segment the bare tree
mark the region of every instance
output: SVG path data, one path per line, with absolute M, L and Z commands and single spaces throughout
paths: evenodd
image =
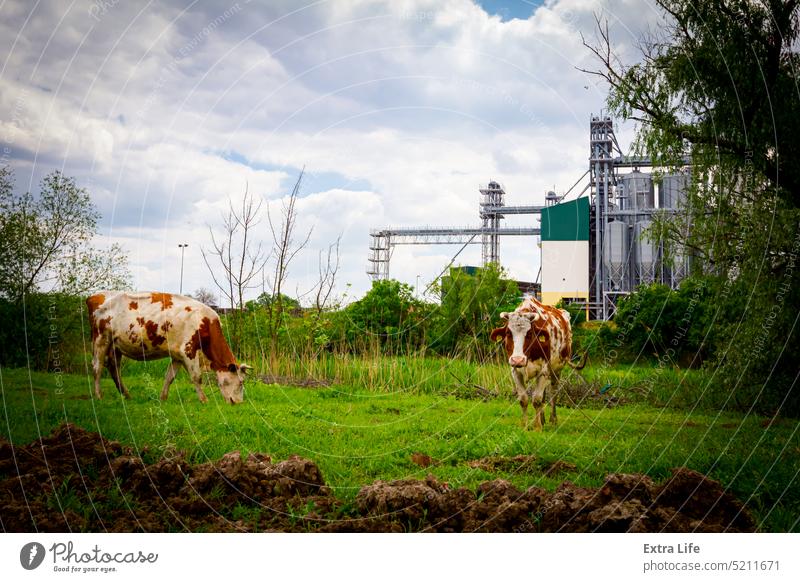
M 260 223 L 261 200 L 256 200 L 246 188 L 240 208 L 235 208 L 232 200 L 229 199 L 229 211 L 223 218 L 223 234 L 219 237 L 215 236 L 213 229 L 209 226 L 212 249 L 201 248 L 204 261 L 216 285 L 230 304 L 232 309 L 242 309 L 244 305 L 244 296 L 247 290 L 255 287 L 269 257 L 265 251 L 261 242 L 255 243 L 253 230 Z M 216 268 L 221 266 L 221 272 Z
M 217 303 L 217 298 L 213 291 L 210 290 L 203 287 L 201 287 L 193 292 L 192 297 L 197 300 L 209 306 L 215 306 Z
M 259 224 L 262 201 L 251 196 L 247 187 L 240 207 L 235 207 L 233 201 L 229 199 L 229 210 L 223 218 L 223 234 L 217 237 L 210 225 L 211 249 L 201 248 L 203 258 L 215 284 L 228 301 L 233 312 L 231 336 L 234 352 L 241 348 L 242 312 L 246 291 L 257 286 L 269 256 L 261 243 L 254 240 L 254 229 Z
M 340 263 L 340 246 L 341 234 L 335 242 L 328 246 L 327 253 L 320 249 L 319 256 L 319 277 L 315 291 L 314 305 L 318 318 L 327 306 L 334 287 Z
M 296 242 L 295 233 L 297 218 L 296 204 L 303 177 L 304 169 L 299 175 L 290 195 L 281 201 L 281 207 L 280 216 L 274 218 L 267 205 L 267 214 L 273 240 L 272 256 L 274 261 L 273 277 L 270 283 L 272 294 L 272 300 L 269 307 L 270 313 L 270 334 L 273 348 L 277 342 L 277 335 L 281 322 L 284 309 L 283 300 L 283 289 L 285 285 L 291 262 L 302 249 L 308 244 L 313 228 L 309 230 L 301 242 Z

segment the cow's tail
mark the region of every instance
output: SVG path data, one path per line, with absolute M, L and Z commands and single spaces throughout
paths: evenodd
M 580 361 L 575 365 L 571 360 L 566 363 L 571 367 L 576 370 L 582 370 L 586 365 L 588 361 L 588 351 L 584 351 L 583 356 L 582 354 Z

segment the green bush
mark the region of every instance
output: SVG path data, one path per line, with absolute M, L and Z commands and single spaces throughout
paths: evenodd
M 570 322 L 573 327 L 579 326 L 581 324 L 586 322 L 586 307 L 578 303 L 569 303 L 565 304 L 563 301 L 559 301 L 556 305 L 557 308 L 566 310 L 570 315 Z
M 4 367 L 21 367 L 41 370 L 79 372 L 84 368 L 84 353 L 90 353 L 90 333 L 84 298 L 58 293 L 33 293 L 16 302 L 0 300 L 0 346 L 0 364 Z
M 663 284 L 642 286 L 629 296 L 621 298 L 613 320 L 617 328 L 617 345 L 632 358 L 663 358 L 670 362 L 688 366 L 698 365 L 708 358 L 712 345 L 707 338 L 713 307 L 713 289 L 705 279 L 686 279 L 676 291 Z

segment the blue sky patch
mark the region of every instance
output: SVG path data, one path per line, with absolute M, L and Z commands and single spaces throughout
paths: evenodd
M 500 16 L 503 21 L 508 21 L 516 18 L 524 20 L 529 18 L 537 7 L 543 5 L 543 0 L 477 0 L 477 4 L 481 6 L 488 14 Z

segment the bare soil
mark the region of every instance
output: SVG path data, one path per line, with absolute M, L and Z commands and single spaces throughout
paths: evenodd
M 744 507 L 717 482 L 688 468 L 676 468 L 665 482 L 658 484 L 645 475 L 610 474 L 601 488 L 580 488 L 566 480 L 553 492 L 535 487 L 522 491 L 503 479 L 483 482 L 476 489 L 454 488 L 430 475 L 424 480 L 377 481 L 360 489 L 353 505 L 334 497 L 315 462 L 296 456 L 276 463 L 266 454 L 240 455 L 236 450 L 213 462 L 191 465 L 180 455 L 147 463 L 120 444 L 67 423 L 48 436 L 22 447 L 0 440 L 0 526 L 5 532 L 258 531 L 392 532 L 413 531 L 465 532 L 691 532 L 754 531 L 754 522 Z M 531 457 L 510 459 L 517 469 L 528 467 L 548 471 Z M 474 462 L 487 470 L 507 468 L 505 459 L 493 458 Z M 550 467 L 551 474 L 574 471 L 576 467 L 566 464 Z

